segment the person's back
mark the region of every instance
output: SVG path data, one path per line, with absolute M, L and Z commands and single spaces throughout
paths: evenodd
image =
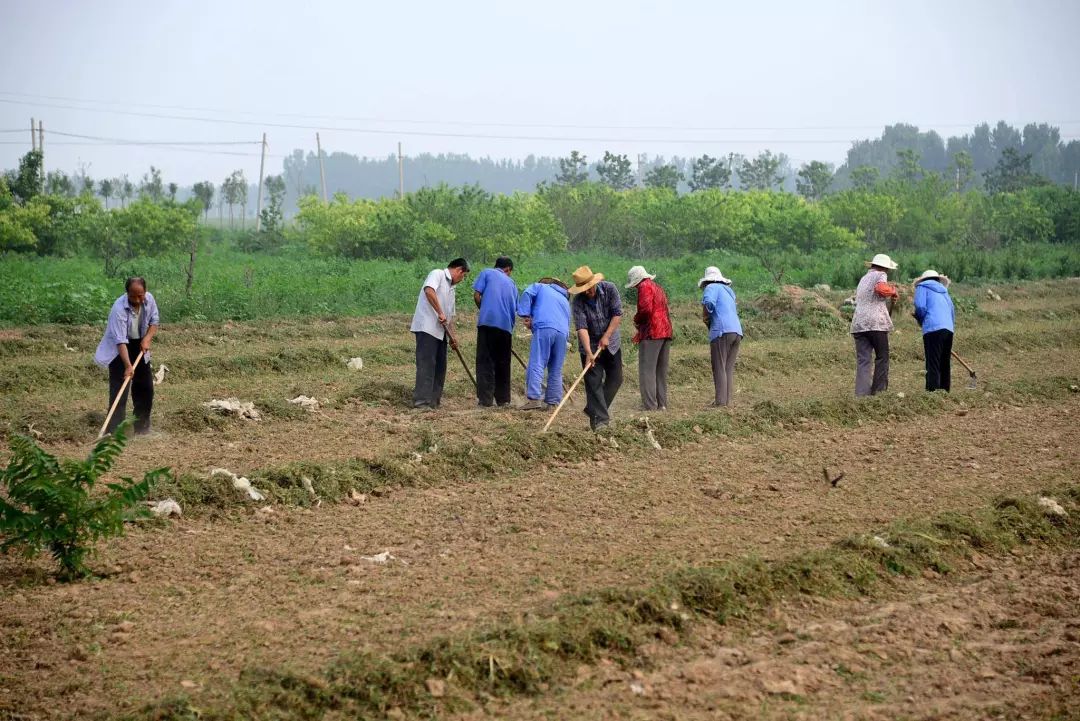
M 477 325 L 494 327 L 510 333 L 513 329 L 518 291 L 517 287 L 511 277 L 501 270 L 494 268 L 489 268 L 482 270 L 472 288 L 481 293 Z
M 945 285 L 936 280 L 927 280 L 916 284 L 914 302 L 916 319 L 920 322 L 923 334 L 943 330 L 954 331 L 955 308 Z
M 532 308 L 532 329 L 552 329 L 569 336 L 570 311 L 569 298 L 567 290 L 558 285 L 551 283 L 536 283 Z

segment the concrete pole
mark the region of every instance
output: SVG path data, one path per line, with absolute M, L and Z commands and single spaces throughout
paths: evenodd
M 326 186 L 325 173 L 322 150 L 321 147 L 321 142 L 319 133 L 317 131 L 316 136 L 320 175 L 322 194 L 324 202 L 328 202 Z
M 267 144 L 266 133 L 262 135 L 260 167 L 258 188 L 256 224 L 256 232 L 259 232 L 261 227 L 261 216 L 263 193 L 265 159 Z

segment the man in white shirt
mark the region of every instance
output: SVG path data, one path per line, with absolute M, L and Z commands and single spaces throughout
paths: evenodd
M 416 409 L 434 410 L 440 406 L 447 365 L 447 345 L 457 348 L 456 336 L 453 330 L 453 319 L 456 310 L 455 286 L 463 280 L 470 270 L 468 263 L 464 258 L 457 258 L 449 263 L 446 269 L 435 269 L 429 273 L 419 294 L 410 330 L 416 336 L 416 376 L 413 399 L 413 404 Z

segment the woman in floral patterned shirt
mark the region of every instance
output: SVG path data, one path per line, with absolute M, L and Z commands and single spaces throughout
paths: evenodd
M 855 345 L 857 362 L 855 392 L 857 397 L 873 395 L 887 390 L 889 367 L 889 333 L 893 328 L 890 312 L 899 295 L 895 285 L 888 282 L 887 270 L 895 270 L 898 266 L 888 255 L 879 254 L 866 263 L 869 269 L 860 281 L 855 294 L 856 306 L 850 329 Z

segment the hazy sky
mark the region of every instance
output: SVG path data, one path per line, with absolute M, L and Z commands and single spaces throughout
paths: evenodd
M 109 0 L 0 0 L 0 132 L 0 146 L 0 167 L 11 168 L 29 147 L 29 118 L 44 118 L 47 167 L 74 171 L 82 162 L 96 179 L 126 172 L 135 180 L 152 164 L 162 167 L 166 181 L 219 180 L 235 167 L 258 177 L 258 139 L 267 131 L 270 146 L 267 173 L 281 170 L 280 156 L 297 147 L 313 151 L 318 126 L 326 150 L 382 157 L 404 144 L 405 153 L 466 152 L 475 156 L 565 155 L 578 148 L 594 160 L 605 151 L 689 156 L 774 149 L 795 159 L 841 161 L 851 139 L 878 136 L 884 124 L 902 121 L 935 128 L 944 136 L 968 132 L 976 121 L 1046 121 L 1059 125 L 1065 138 L 1080 137 L 1080 38 L 1080 2 L 1072 0 L 899 1 L 634 2 L 630 0 L 515 2 L 336 2 Z M 133 141 L 247 142 L 237 146 L 103 146 L 57 132 Z

